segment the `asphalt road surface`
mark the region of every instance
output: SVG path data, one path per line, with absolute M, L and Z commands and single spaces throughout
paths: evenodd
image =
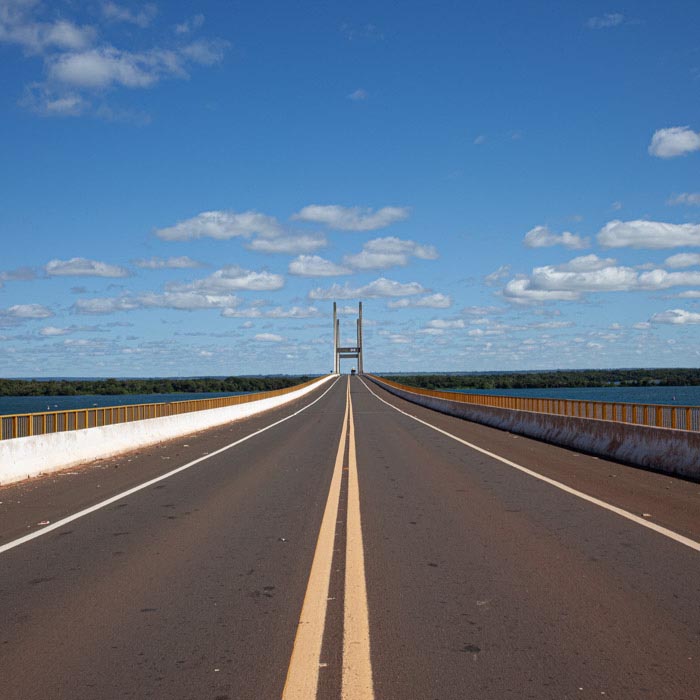
M 700 484 L 638 470 L 439 414 L 394 397 L 365 379 L 342 377 L 292 404 L 251 418 L 95 464 L 0 489 L 0 699 L 5 700 L 76 700 L 106 698 L 238 699 L 469 700 L 595 698 L 697 700 L 700 696 Z

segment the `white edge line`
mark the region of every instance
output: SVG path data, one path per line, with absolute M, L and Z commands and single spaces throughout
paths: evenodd
M 400 409 L 377 395 L 365 382 L 361 380 L 370 393 L 385 404 L 402 414 L 472 449 L 566 492 L 616 514 L 646 528 L 654 531 L 690 548 L 700 552 L 700 542 L 693 540 L 608 503 L 579 491 L 562 483 L 531 470 L 496 454 L 477 446 Z
M 238 445 L 292 418 L 309 408 L 322 399 L 335 385 L 337 378 L 320 396 L 310 403 L 297 411 L 259 430 L 221 448 L 157 477 L 118 494 L 85 509 L 61 519 L 41 529 L 18 538 L 0 546 L 0 554 L 62 527 L 67 524 L 105 507 L 126 497 L 155 484 Z

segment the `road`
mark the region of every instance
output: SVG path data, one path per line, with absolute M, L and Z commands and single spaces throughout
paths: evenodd
M 0 696 L 3 700 L 124 698 L 271 699 L 499 700 L 505 698 L 599 698 L 695 700 L 700 696 L 700 485 L 620 465 L 439 414 L 398 399 L 360 377 L 342 378 L 291 404 L 239 422 L 81 468 L 0 489 Z

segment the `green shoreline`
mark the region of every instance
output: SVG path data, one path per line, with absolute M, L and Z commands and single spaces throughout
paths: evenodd
M 572 370 L 508 373 L 458 374 L 381 374 L 384 378 L 406 385 L 428 389 L 476 389 L 480 390 L 499 389 L 529 389 L 628 386 L 700 386 L 700 368 L 679 368 L 677 369 L 631 369 L 609 370 Z
M 52 396 L 149 394 L 251 392 L 269 391 L 291 387 L 309 381 L 312 377 L 303 376 L 206 378 L 169 379 L 165 378 L 145 379 L 66 380 L 36 380 L 0 379 L 0 396 Z

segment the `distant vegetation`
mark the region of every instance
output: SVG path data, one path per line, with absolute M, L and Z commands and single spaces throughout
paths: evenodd
M 513 373 L 453 374 L 383 375 L 387 379 L 415 387 L 430 389 L 477 389 L 481 390 L 500 389 L 560 388 L 583 387 L 630 386 L 679 386 L 700 385 L 700 369 L 636 369 L 544 371 Z
M 89 394 L 103 395 L 122 394 L 143 394 L 249 392 L 266 391 L 285 388 L 309 381 L 309 376 L 278 376 L 276 377 L 249 377 L 164 379 L 115 379 L 93 380 L 42 380 L 0 379 L 0 396 L 69 396 Z

